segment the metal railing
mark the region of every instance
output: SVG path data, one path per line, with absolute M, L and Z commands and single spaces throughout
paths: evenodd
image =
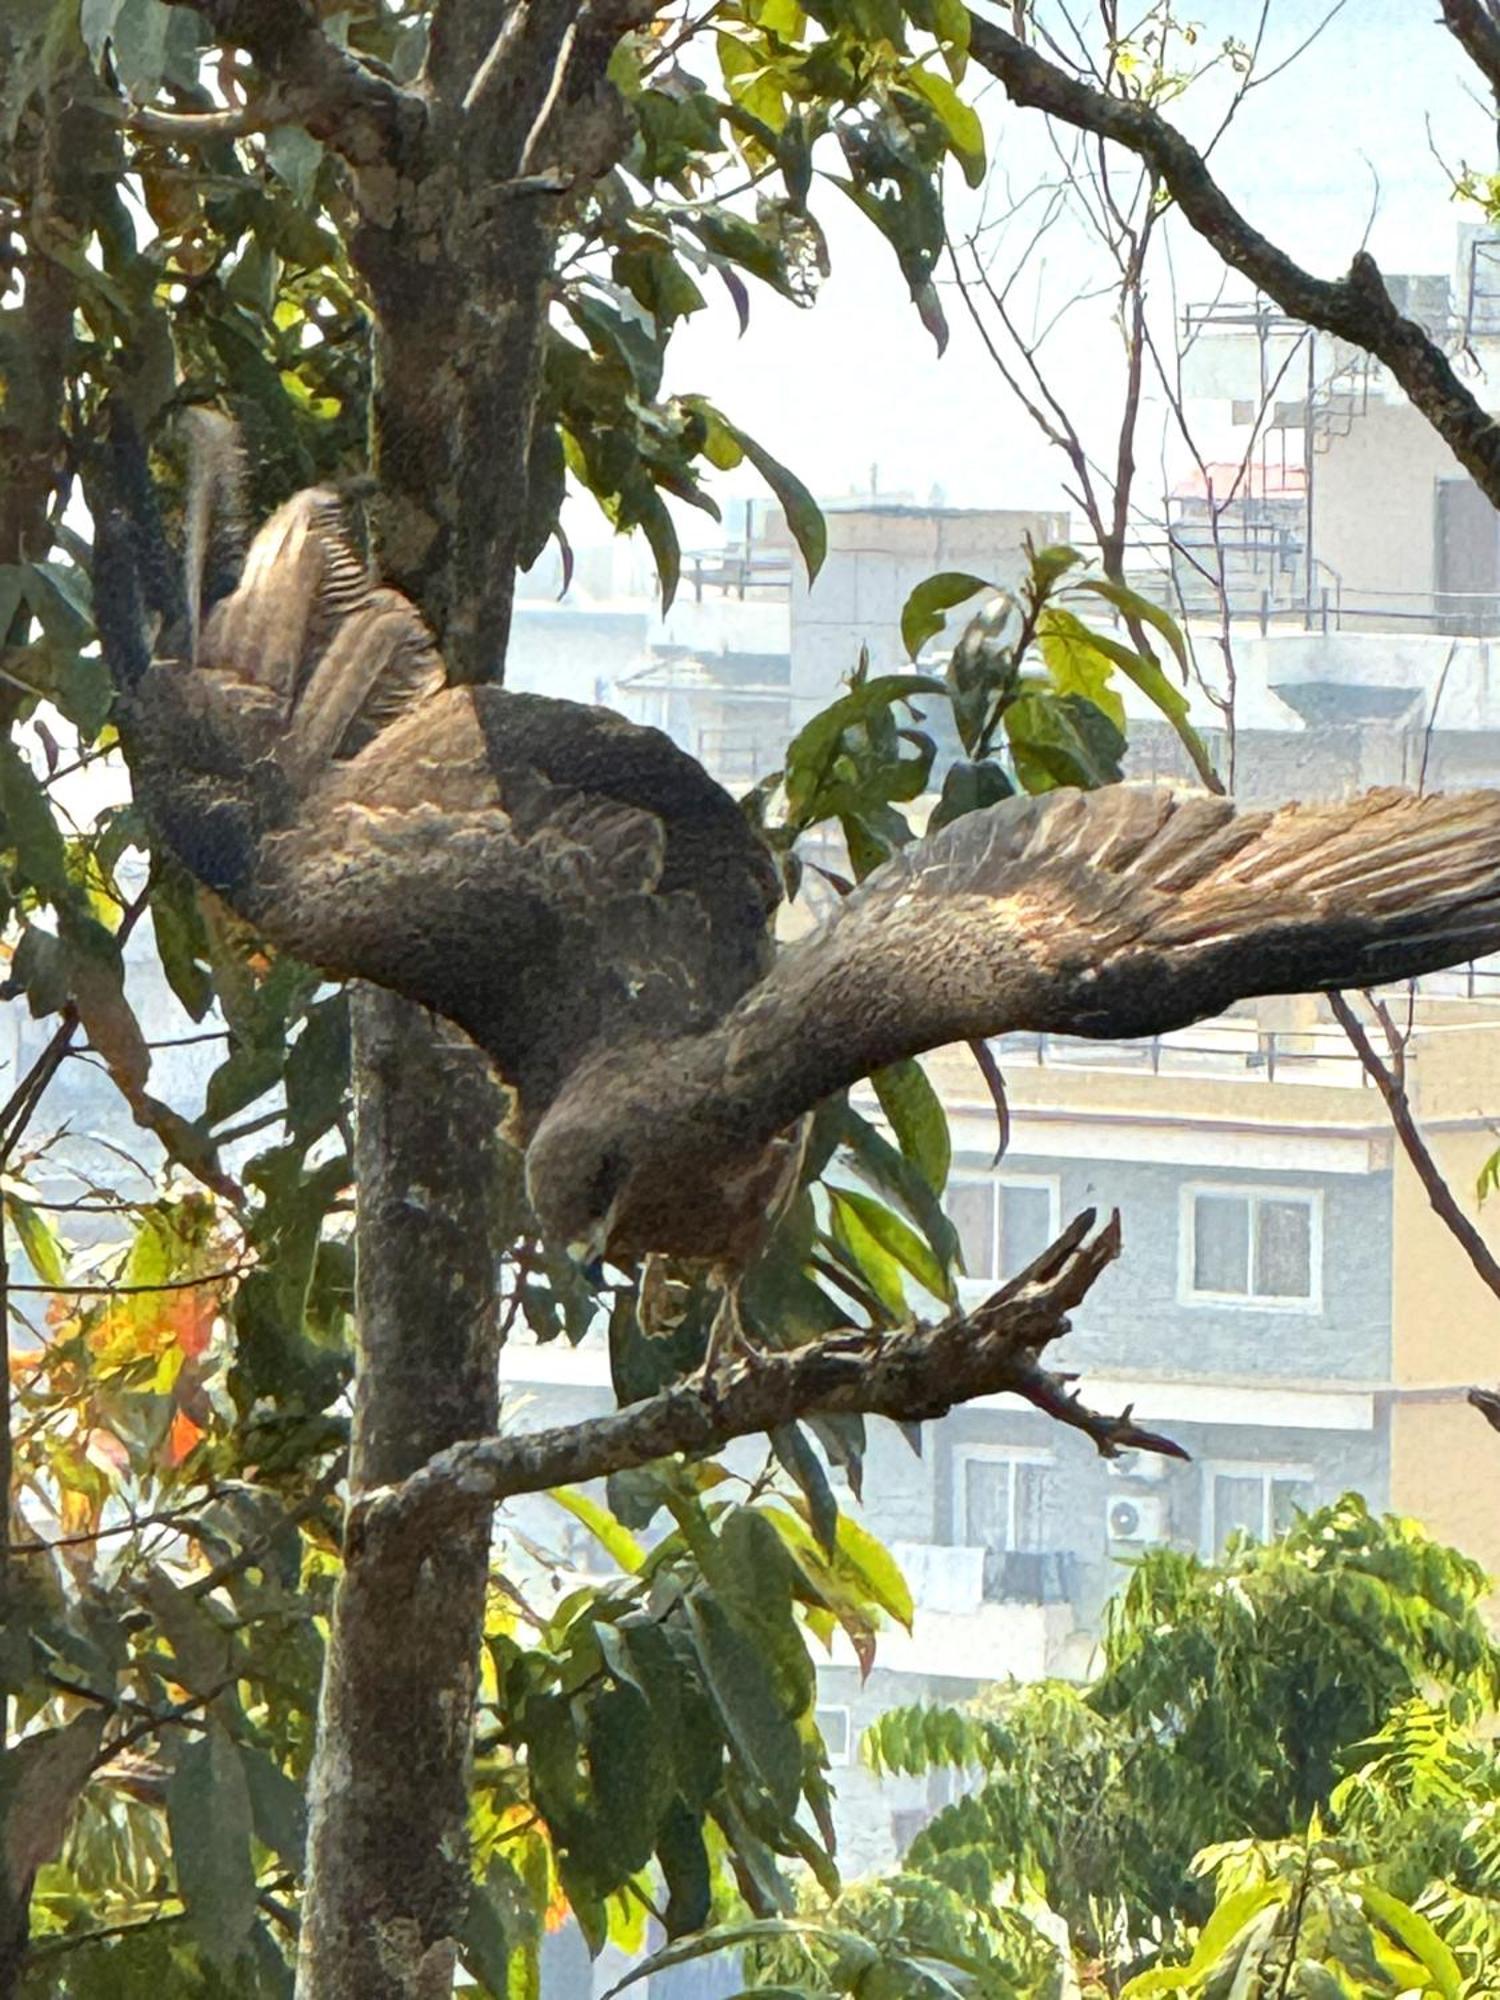
M 790 592 L 793 570 L 791 551 L 735 542 L 720 549 L 689 551 L 682 557 L 682 576 L 692 589 L 695 602 L 702 602 L 706 590 L 743 599 L 751 592 L 768 591 L 783 594 Z
M 1274 1083 L 1299 1083 L 1352 1088 L 1368 1086 L 1368 1078 L 1351 1046 L 1338 1029 L 1320 1027 L 1286 1031 L 1259 1030 L 1249 1021 L 1236 1033 L 1234 1023 L 1203 1023 L 1196 1029 L 1126 1041 L 1093 1040 L 1045 1033 L 1019 1033 L 1001 1037 L 992 1045 L 1003 1067 L 1019 1066 Z
M 1263 1029 L 1253 1016 L 1229 1015 L 1182 1030 L 1130 1040 L 1097 1040 L 1039 1032 L 1013 1033 L 991 1043 L 1002 1065 L 1043 1067 L 1336 1087 L 1369 1087 L 1369 1079 L 1342 1030 L 1333 1023 L 1318 1022 L 1288 1029 Z M 1415 998 L 1500 1002 L 1500 961 L 1472 962 L 1386 989 L 1385 996 L 1400 1026 L 1401 1010 Z M 1446 1026 L 1418 1022 L 1407 1049 L 1407 1063 L 1419 1060 L 1423 1037 L 1450 1031 Z

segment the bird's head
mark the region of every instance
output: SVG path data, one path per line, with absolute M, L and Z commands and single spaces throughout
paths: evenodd
M 574 1074 L 542 1117 L 526 1151 L 526 1185 L 529 1202 L 547 1241 L 565 1247 L 586 1268 L 605 1258 L 625 1266 L 650 1253 L 715 1260 L 735 1233 L 735 1217 L 725 1211 L 725 1178 L 732 1182 L 746 1161 L 746 1138 L 733 1121 L 713 1114 L 728 1101 L 716 1088 L 718 1057 L 703 1045 L 678 1040 L 655 1048 L 615 1048 Z
M 528 1200 L 547 1240 L 564 1246 L 596 1285 L 600 1280 L 602 1263 L 610 1247 L 631 1172 L 631 1160 L 624 1132 L 614 1129 L 611 1120 L 551 1114 L 543 1119 L 526 1152 L 526 1184 Z

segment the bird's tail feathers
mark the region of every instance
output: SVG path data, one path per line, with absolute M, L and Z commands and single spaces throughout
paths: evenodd
M 418 611 L 400 592 L 378 584 L 348 531 L 343 494 L 322 486 L 299 492 L 277 509 L 253 537 L 237 587 L 205 617 L 195 656 L 196 667 L 211 677 L 254 734 L 254 756 L 271 758 L 294 793 L 304 793 L 329 765 L 350 758 L 447 681 L 443 661 Z

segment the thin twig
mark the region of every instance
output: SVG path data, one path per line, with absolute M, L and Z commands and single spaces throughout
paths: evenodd
M 1329 993 L 1330 1008 L 1344 1030 L 1365 1071 L 1382 1096 L 1402 1146 L 1432 1208 L 1453 1235 L 1481 1282 L 1500 1300 L 1500 1264 L 1471 1219 L 1462 1210 L 1428 1148 L 1415 1119 L 1403 1079 L 1404 1059 L 1394 1054 L 1391 1065 L 1381 1058 L 1344 994 Z

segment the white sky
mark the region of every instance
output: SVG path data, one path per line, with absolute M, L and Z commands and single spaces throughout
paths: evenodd
M 1060 505 L 1059 466 L 993 371 L 956 295 L 944 292 L 954 337 L 941 360 L 910 306 L 891 251 L 835 188 L 823 186 L 814 197 L 830 243 L 834 271 L 811 311 L 800 311 L 752 281 L 751 331 L 739 340 L 727 298 L 678 330 L 671 354 L 670 386 L 707 393 L 826 499 L 867 487 L 871 465 L 878 465 L 880 489 L 927 497 L 936 484 L 951 505 Z M 1486 114 L 1473 72 L 1424 0 L 1349 0 L 1314 48 L 1282 75 L 1252 94 L 1215 156 L 1215 175 L 1256 226 L 1320 275 L 1337 275 L 1369 229 L 1369 248 L 1389 272 L 1451 269 L 1460 210 L 1429 144 L 1429 133 L 1447 161 L 1489 167 L 1495 155 L 1493 112 Z M 1087 307 L 1074 314 L 1049 351 L 1085 434 L 1103 437 L 1118 402 L 1108 315 Z M 1014 111 L 992 85 L 981 104 L 995 170 L 1007 176 L 1013 198 L 1056 165 L 1037 114 Z M 1274 0 L 1262 69 L 1282 59 L 1327 11 L 1326 0 Z M 1058 234 L 1043 283 L 1052 306 L 1064 291 L 1096 283 L 1099 266 L 1079 235 Z M 1218 261 L 1180 224 L 1171 238 L 1181 299 L 1204 299 L 1219 287 Z M 1257 0 L 1199 0 L 1187 8 L 1209 42 L 1253 33 Z M 1206 84 L 1175 114 L 1200 140 L 1213 123 L 1216 87 Z M 951 175 L 950 226 L 957 235 L 978 201 Z M 751 476 L 736 473 L 715 484 L 718 495 L 759 490 Z M 684 533 L 701 544 L 714 536 L 700 516 Z M 1249 294 L 1236 276 L 1231 296 Z

